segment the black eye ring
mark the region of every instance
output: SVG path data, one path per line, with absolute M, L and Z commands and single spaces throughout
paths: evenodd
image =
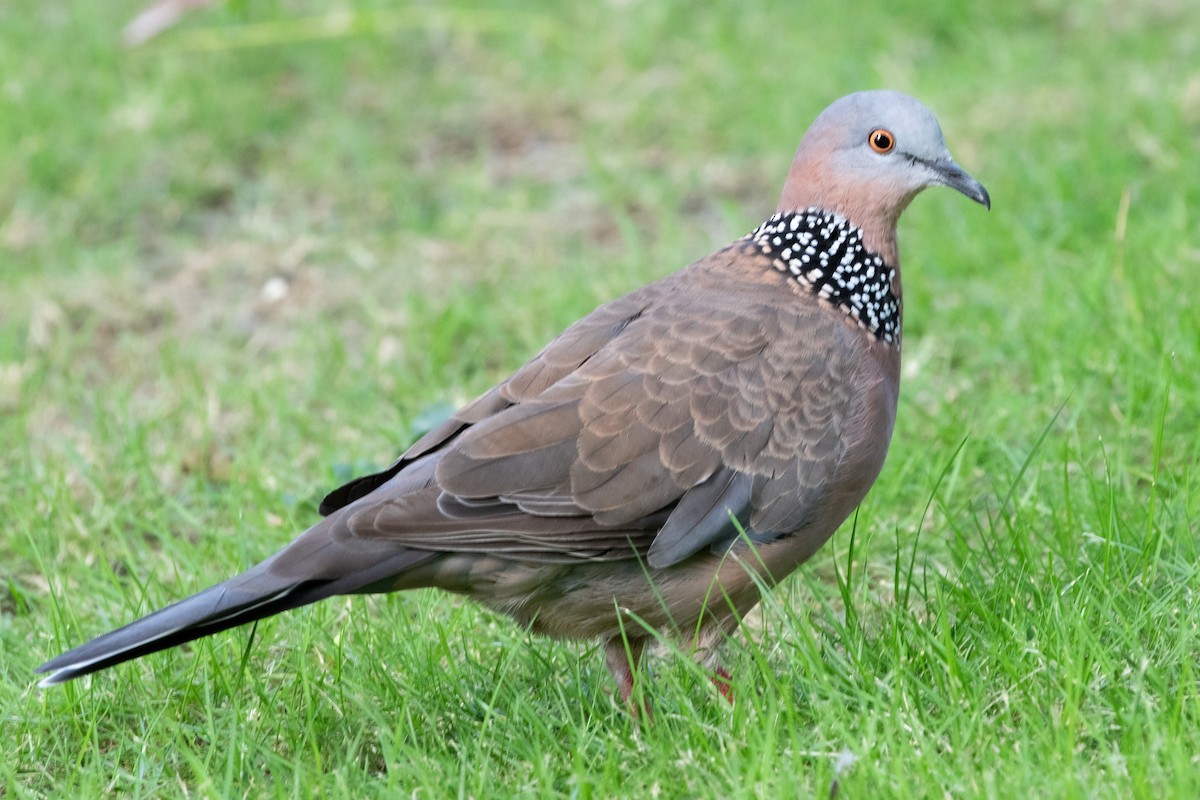
M 895 146 L 895 138 L 891 132 L 885 129 L 881 128 L 873 131 L 868 138 L 868 142 L 871 148 L 876 152 L 882 154 L 886 154 L 892 151 Z

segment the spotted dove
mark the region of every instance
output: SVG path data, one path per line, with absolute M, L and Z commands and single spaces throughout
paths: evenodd
M 335 595 L 437 587 L 468 596 L 544 635 L 601 641 L 622 699 L 629 700 L 640 655 L 655 631 L 684 636 L 699 660 L 720 674 L 713 648 L 760 599 L 760 587 L 778 582 L 813 554 L 861 501 L 881 470 L 892 433 L 898 394 L 902 306 L 896 227 L 898 217 L 915 195 L 930 185 L 943 184 L 990 208 L 987 191 L 950 158 L 936 118 L 919 101 L 895 91 L 868 91 L 842 97 L 817 117 L 798 147 L 776 214 L 746 236 L 690 266 L 600 307 L 570 327 L 512 375 L 417 441 L 390 468 L 335 489 L 320 506 L 323 519 L 269 559 L 226 581 L 58 656 L 39 667 L 43 685 L 57 684 L 166 648 Z

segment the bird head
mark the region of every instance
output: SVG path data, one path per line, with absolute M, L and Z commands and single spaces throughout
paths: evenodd
M 842 214 L 861 227 L 883 231 L 893 227 L 901 212 L 920 191 L 936 184 L 950 187 L 990 209 L 990 198 L 985 188 L 954 161 L 947 149 L 938 120 L 922 103 L 903 93 L 882 90 L 853 93 L 834 102 L 817 117 L 801 141 L 780 201 L 779 212 L 815 207 Z

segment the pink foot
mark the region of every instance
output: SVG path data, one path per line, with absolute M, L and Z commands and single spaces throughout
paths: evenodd
M 618 640 L 611 640 L 606 647 L 606 664 L 617 684 L 620 698 L 626 705 L 634 719 L 645 718 L 648 722 L 652 720 L 652 715 L 648 702 L 643 698 L 640 702 L 633 699 L 635 676 L 635 668 L 640 659 L 645 644 L 644 640 L 631 640 L 627 651 L 624 643 Z
M 717 667 L 714 672 L 714 676 L 710 680 L 724 699 L 731 705 L 734 703 L 734 695 L 732 685 L 732 677 L 730 673 L 722 667 Z

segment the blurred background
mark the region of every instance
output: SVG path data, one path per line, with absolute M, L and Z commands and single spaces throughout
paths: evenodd
M 939 115 L 951 153 L 992 192 L 991 214 L 949 191 L 931 190 L 900 221 L 905 287 L 905 373 L 898 427 L 887 468 L 861 512 L 855 553 L 844 531 L 813 562 L 799 605 L 823 596 L 844 623 L 846 596 L 886 616 L 911 565 L 920 580 L 990 588 L 1030 609 L 1096 567 L 1093 538 L 1134 549 L 1127 570 L 1103 585 L 1147 587 L 1169 575 L 1196 620 L 1195 532 L 1200 278 L 1200 18 L 1191 0 L 1036 0 L 1001 4 L 930 0 L 711 3 L 635 0 L 584 2 L 193 2 L 8 0 L 0 5 L 0 473 L 0 565 L 4 690 L 28 772 L 7 772 L 14 785 L 43 787 L 73 760 L 72 735 L 50 757 L 41 743 L 63 731 L 39 715 L 28 674 L 43 658 L 152 606 L 194 591 L 271 552 L 315 518 L 314 501 L 349 474 L 389 462 L 422 428 L 502 378 L 565 326 L 601 302 L 676 269 L 749 231 L 773 211 L 794 148 L 811 119 L 834 98 L 864 88 L 893 88 L 916 95 Z M 1194 659 L 1180 655 L 1163 691 L 1187 686 Z M 434 600 L 418 601 L 423 616 L 450 613 Z M 857 579 L 844 596 L 837 577 L 848 569 Z M 236 663 L 240 639 L 222 657 Z

